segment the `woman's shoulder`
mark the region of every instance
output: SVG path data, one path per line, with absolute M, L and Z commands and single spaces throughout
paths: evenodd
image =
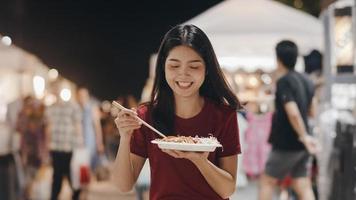
M 232 115 L 236 115 L 237 111 L 229 105 L 225 103 L 218 103 L 209 99 L 207 99 L 207 101 L 209 108 L 209 113 L 214 114 L 220 116 L 224 118 L 226 117 L 227 118 Z

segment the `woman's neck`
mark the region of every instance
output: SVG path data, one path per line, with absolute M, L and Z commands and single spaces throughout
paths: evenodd
M 182 118 L 189 118 L 193 117 L 199 113 L 202 109 L 204 105 L 204 98 L 200 96 L 199 96 L 195 98 L 176 98 L 175 101 L 176 109 L 175 107 L 176 115 Z

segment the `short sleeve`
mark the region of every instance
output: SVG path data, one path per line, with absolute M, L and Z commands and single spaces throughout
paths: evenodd
M 237 118 L 237 112 L 233 111 L 235 112 L 231 112 L 228 117 L 224 124 L 224 127 L 221 134 L 220 138 L 218 138 L 219 142 L 222 144 L 223 148 L 221 148 L 217 151 L 218 155 L 218 157 L 224 157 L 239 154 L 241 153 L 241 149 L 239 137 L 238 123 Z
M 131 153 L 133 153 L 139 156 L 146 158 L 148 157 L 147 148 L 146 140 L 144 134 L 142 130 L 142 128 L 139 129 L 134 131 L 134 132 L 131 139 L 130 145 L 130 149 Z
M 280 80 L 277 85 L 277 97 L 283 105 L 291 101 L 295 101 L 295 100 L 292 89 L 288 82 L 285 80 Z
M 148 157 L 147 142 L 147 134 L 145 134 L 145 130 L 143 126 L 139 129 L 135 130 L 131 138 L 130 145 L 130 149 L 131 153 L 133 153 L 139 156 L 146 158 Z M 142 107 L 137 110 L 138 115 L 140 118 L 145 120 L 145 115 L 146 109 L 143 109 Z
M 313 98 L 315 94 L 315 87 L 312 81 L 306 77 L 306 81 L 308 96 L 308 100 L 309 104 L 311 103 Z

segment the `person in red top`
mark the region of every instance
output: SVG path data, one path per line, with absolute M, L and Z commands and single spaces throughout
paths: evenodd
M 167 32 L 161 44 L 158 54 L 154 84 L 151 96 L 151 101 L 142 105 L 136 110 L 121 110 L 115 120 L 121 137 L 117 157 L 114 163 L 113 181 L 122 192 L 131 191 L 146 160 L 149 159 L 151 174 L 150 200 L 207 199 L 215 200 L 222 199 L 227 199 L 234 193 L 236 184 L 237 156 L 240 152 L 240 146 L 236 110 L 241 108 L 239 101 L 226 83 L 210 41 L 203 31 L 193 25 L 177 25 Z M 208 137 L 213 134 L 223 146 L 214 152 L 193 152 L 170 150 L 160 150 L 156 144 L 150 142 L 160 136 L 144 126 L 133 116 L 137 115 L 167 135 L 171 135 Z

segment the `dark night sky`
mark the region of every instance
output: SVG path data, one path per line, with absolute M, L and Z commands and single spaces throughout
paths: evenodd
M 34 1 L 28 0 L 0 0 L 0 34 L 11 36 L 14 44 L 38 56 L 47 66 L 57 68 L 62 75 L 78 84 L 87 86 L 95 96 L 101 99 L 113 99 L 122 94 L 133 94 L 139 97 L 148 75 L 148 61 L 151 54 L 157 51 L 163 34 L 172 26 L 186 21 L 212 6 L 222 1 L 220 0 L 205 0 L 201 1 L 183 0 L 176 1 L 164 0 L 142 1 L 93 1 L 83 0 L 79 1 L 71 0 L 38 0 Z

